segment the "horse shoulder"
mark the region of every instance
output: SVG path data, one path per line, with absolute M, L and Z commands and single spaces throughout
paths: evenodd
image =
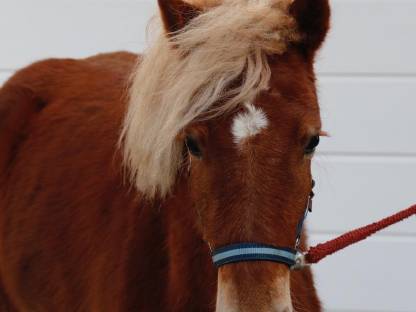
M 62 301 L 90 308 L 97 295 L 101 308 L 105 302 L 108 307 L 119 303 L 106 303 L 118 290 L 103 282 L 91 290 L 86 286 L 88 278 L 102 281 L 105 277 L 96 275 L 101 271 L 111 272 L 111 278 L 124 286 L 124 268 L 117 261 L 128 257 L 129 244 L 139 221 L 136 217 L 140 204 L 123 183 L 120 157 L 117 148 L 118 135 L 125 108 L 126 101 L 122 98 L 137 56 L 121 53 L 98 56 L 82 60 L 51 60 L 41 61 L 19 71 L 0 89 L 0 229 L 0 248 L 3 259 L 0 263 L 0 280 L 14 305 L 30 309 L 36 305 L 53 307 Z M 84 287 L 88 295 L 80 296 Z M 65 285 L 61 290 L 54 285 Z

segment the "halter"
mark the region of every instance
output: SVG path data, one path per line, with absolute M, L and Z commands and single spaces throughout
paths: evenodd
M 312 211 L 312 199 L 314 195 L 313 191 L 311 190 L 305 212 L 298 224 L 296 234 L 295 248 L 279 247 L 255 243 L 240 243 L 227 246 L 217 249 L 212 252 L 212 258 L 214 263 L 218 268 L 224 265 L 237 262 L 258 261 L 270 261 L 284 264 L 293 270 L 299 270 L 318 262 L 327 256 L 332 254 L 353 244 L 363 240 L 375 233 L 389 226 L 397 223 L 416 214 L 416 204 L 410 207 L 379 221 L 346 233 L 334 239 L 310 248 L 306 253 L 299 250 L 303 225 L 308 213 Z M 315 184 L 312 179 L 312 190 Z
M 286 247 L 280 247 L 258 243 L 241 243 L 229 245 L 217 249 L 212 252 L 212 258 L 214 265 L 218 268 L 224 265 L 232 263 L 252 261 L 268 261 L 280 263 L 287 265 L 291 269 L 300 269 L 307 265 L 305 261 L 305 256 L 299 249 L 301 239 L 301 235 L 304 223 L 309 212 L 312 212 L 312 200 L 314 196 L 313 190 L 311 190 L 308 199 L 305 211 L 298 223 L 296 231 L 296 236 L 294 248 Z M 312 180 L 312 189 L 313 189 L 316 181 Z

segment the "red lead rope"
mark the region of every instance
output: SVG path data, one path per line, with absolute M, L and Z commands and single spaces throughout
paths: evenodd
M 349 246 L 355 243 L 365 239 L 375 233 L 389 226 L 399 222 L 411 216 L 416 214 L 416 205 L 414 205 L 409 208 L 379 221 L 346 233 L 334 239 L 329 241 L 310 248 L 306 254 L 305 259 L 307 263 L 313 264 L 318 262 L 327 256 L 332 254 Z

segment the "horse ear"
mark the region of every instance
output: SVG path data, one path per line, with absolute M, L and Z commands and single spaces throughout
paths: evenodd
M 199 14 L 199 9 L 181 0 L 158 0 L 159 7 L 164 25 L 165 29 L 168 33 L 172 33 L 177 31 L 181 29 L 187 25 L 191 20 Z
M 330 9 L 328 0 L 294 0 L 290 8 L 290 14 L 296 19 L 302 39 L 300 43 L 301 47 L 307 56 L 312 58 L 323 42 L 329 29 L 330 21 Z

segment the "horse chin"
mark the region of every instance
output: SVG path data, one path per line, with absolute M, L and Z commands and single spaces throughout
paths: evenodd
M 231 275 L 220 268 L 218 275 L 217 299 L 216 306 L 216 312 L 294 312 L 290 294 L 290 281 L 289 272 L 269 280 L 270 284 L 266 286 L 265 285 L 255 284 L 250 285 L 252 281 L 256 281 L 255 277 L 247 284 L 238 282 L 228 277 Z

